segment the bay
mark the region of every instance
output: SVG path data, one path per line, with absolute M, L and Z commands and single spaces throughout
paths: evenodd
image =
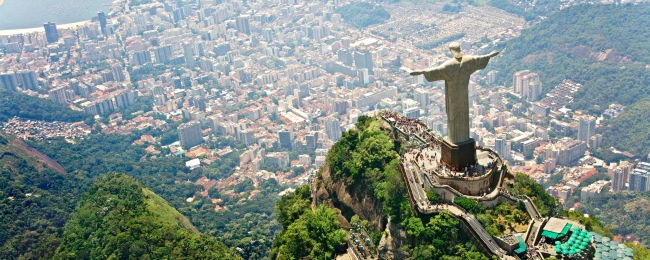
M 105 6 L 112 3 L 115 0 L 0 0 L 0 2 L 4 2 L 0 8 L 0 30 L 8 30 L 29 28 L 42 27 L 44 22 L 54 22 L 57 24 L 63 24 L 72 23 L 89 20 L 97 16 L 98 11 L 110 12 L 110 6 Z

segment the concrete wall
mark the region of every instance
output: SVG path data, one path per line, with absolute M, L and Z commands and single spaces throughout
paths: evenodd
M 513 200 L 500 194 L 498 194 L 498 195 L 490 199 L 486 199 L 484 200 L 480 199 L 478 200 L 479 204 L 480 204 L 488 208 L 494 208 L 500 204 L 503 203 L 507 202 L 512 204 L 516 204 L 516 201 Z
M 488 194 L 488 189 L 491 191 L 495 189 L 498 185 L 501 177 L 505 167 L 503 167 L 493 169 L 489 172 L 484 175 L 479 177 L 469 178 L 448 178 L 436 176 L 433 178 L 436 178 L 436 182 L 442 185 L 447 185 L 457 190 L 461 193 L 466 195 L 475 196 L 481 196 L 484 192 Z

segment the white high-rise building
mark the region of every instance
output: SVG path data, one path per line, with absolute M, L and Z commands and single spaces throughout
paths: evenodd
M 16 73 L 16 76 L 23 89 L 27 89 L 34 90 L 38 89 L 38 84 L 36 74 L 34 71 L 28 70 L 21 70 Z
M 419 103 L 419 107 L 423 109 L 426 109 L 430 104 L 430 99 L 429 94 L 426 90 L 421 88 L 417 88 L 414 92 L 414 99 Z
M 497 78 L 498 74 L 498 71 L 494 70 L 487 72 L 487 81 L 488 85 L 495 85 L 496 83 Z
M 184 52 L 184 56 L 186 63 L 187 68 L 192 69 L 194 68 L 194 53 L 193 44 L 187 42 L 182 44 Z
M 66 92 L 65 88 L 63 87 L 57 87 L 59 88 L 52 89 L 49 91 L 49 95 L 50 99 L 60 104 L 64 104 L 67 103 Z
M 527 94 L 526 96 L 527 100 L 531 102 L 539 100 L 542 92 L 542 84 L 539 80 L 538 78 L 536 79 L 538 80 L 529 82 L 528 87 Z
M 181 124 L 178 128 L 178 133 L 180 142 L 183 149 L 188 149 L 199 144 L 203 143 L 202 132 L 201 133 L 200 123 L 197 121 L 192 121 L 184 124 Z
M 590 137 L 594 135 L 595 133 L 595 124 L 596 118 L 592 116 L 587 115 L 579 118 L 578 133 L 578 140 L 583 141 L 588 141 Z
M 331 140 L 335 142 L 339 140 L 341 138 L 342 134 L 339 121 L 338 119 L 332 116 L 329 116 L 324 119 L 325 132 L 330 139 Z
M 116 63 L 111 65 L 111 71 L 113 75 L 113 79 L 117 82 L 121 82 L 126 80 L 123 70 L 122 66 L 118 63 Z

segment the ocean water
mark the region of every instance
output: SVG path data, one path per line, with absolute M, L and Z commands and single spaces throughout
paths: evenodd
M 102 11 L 106 12 L 110 11 L 110 7 L 106 5 L 110 4 L 115 0 L 0 0 L 3 4 L 0 8 L 0 30 L 6 30 L 42 27 L 43 23 L 51 21 L 57 24 L 62 24 L 79 22 L 92 19 L 93 17 L 97 16 L 97 12 Z

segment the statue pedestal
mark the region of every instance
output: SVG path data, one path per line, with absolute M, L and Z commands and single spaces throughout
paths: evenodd
M 456 144 L 449 142 L 445 137 L 442 143 L 441 141 L 441 160 L 446 164 L 451 167 L 456 167 L 458 171 L 460 171 L 469 165 L 476 164 L 476 153 L 475 140 L 471 138 L 466 141 Z

